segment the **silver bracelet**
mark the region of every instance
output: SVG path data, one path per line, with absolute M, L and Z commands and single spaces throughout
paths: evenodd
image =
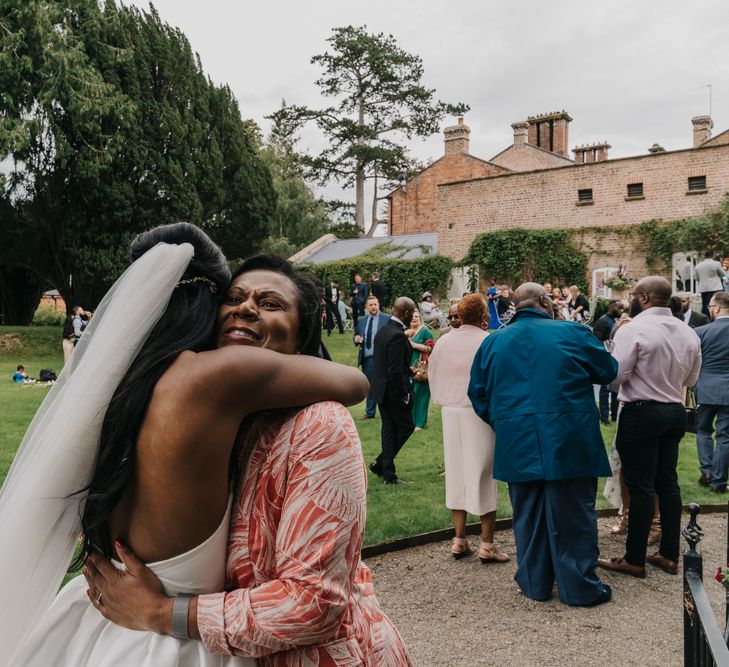
M 176 638 L 182 640 L 190 640 L 188 622 L 188 613 L 192 595 L 188 593 L 182 593 L 173 598 L 172 615 L 172 635 Z

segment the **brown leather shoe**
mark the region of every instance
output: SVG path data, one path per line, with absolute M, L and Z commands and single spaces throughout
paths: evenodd
M 611 571 L 628 575 L 639 578 L 645 578 L 646 576 L 645 567 L 633 565 L 624 560 L 624 558 L 612 558 L 610 559 L 598 559 L 597 563 L 598 567 Z
M 663 556 L 658 551 L 653 554 L 646 556 L 646 561 L 659 568 L 665 572 L 672 575 L 678 575 L 678 566 L 677 562 L 669 560 Z

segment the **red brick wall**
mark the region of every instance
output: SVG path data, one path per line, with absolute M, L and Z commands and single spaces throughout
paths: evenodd
M 407 183 L 406 193 L 400 189 L 394 192 L 390 199 L 390 212 L 391 234 L 399 234 L 436 231 L 436 204 L 437 186 L 442 183 L 477 178 L 506 173 L 506 169 L 475 158 L 465 153 L 450 153 L 431 165 Z
M 675 219 L 699 215 L 716 207 L 729 188 L 729 145 L 677 151 L 532 172 L 503 175 L 492 178 L 445 184 L 438 187 L 437 212 L 440 253 L 459 259 L 465 254 L 476 234 L 518 226 L 533 228 L 573 228 L 635 224 L 652 219 Z M 595 266 L 625 264 L 629 249 L 617 238 L 612 247 L 606 237 L 594 239 L 601 251 L 595 254 Z M 687 195 L 687 177 L 706 174 L 708 193 Z M 626 201 L 627 183 L 643 182 L 645 199 Z M 594 204 L 576 206 L 578 189 L 592 188 Z M 629 269 L 639 275 L 645 274 L 645 266 L 639 264 L 643 251 L 629 261 Z

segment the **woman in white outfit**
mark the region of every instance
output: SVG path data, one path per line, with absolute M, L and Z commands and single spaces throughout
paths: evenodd
M 467 394 L 471 367 L 475 353 L 487 335 L 480 326 L 487 313 L 486 303 L 479 294 L 469 294 L 458 302 L 458 312 L 462 325 L 437 341 L 429 360 L 429 378 L 433 402 L 442 406 L 443 437 L 445 460 L 446 506 L 451 510 L 455 533 L 450 552 L 457 559 L 472 553 L 465 534 L 467 513 L 479 516 L 481 521 L 481 540 L 478 554 L 482 562 L 506 562 L 510 558 L 493 542 L 497 503 L 497 484 L 493 477 L 494 434 L 490 426 L 481 420 L 473 409 Z
M 0 662 L 3 666 L 95 666 L 253 667 L 256 660 L 207 654 L 201 642 L 188 641 L 189 595 L 223 590 L 231 503 L 231 458 L 242 421 L 252 412 L 334 398 L 350 404 L 363 399 L 367 386 L 358 370 L 317 359 L 321 326 L 315 285 L 309 281 L 275 284 L 249 298 L 256 301 L 250 317 L 222 330 L 225 346 L 216 349 L 216 316 L 231 275 L 221 250 L 198 228 L 181 222 L 142 233 L 131 246 L 132 265 L 106 295 L 64 370 L 31 424 L 0 493 L 0 533 L 11 547 L 0 549 Z M 155 612 L 165 633 L 138 632 L 114 625 L 95 609 L 104 605 L 102 594 L 90 601 L 84 576 L 75 577 L 53 600 L 82 534 L 79 560 L 94 552 L 113 558 L 121 569 L 122 543 L 130 546 L 158 577 L 166 602 Z

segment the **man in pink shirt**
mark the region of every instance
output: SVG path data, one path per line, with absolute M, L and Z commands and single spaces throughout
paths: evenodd
M 632 321 L 619 329 L 614 339 L 613 355 L 619 362 L 618 375 L 614 383 L 620 385 L 619 396 L 623 409 L 618 422 L 617 447 L 622 463 L 622 470 L 630 495 L 630 517 L 625 555 L 621 558 L 599 559 L 598 566 L 644 579 L 646 560 L 669 574 L 676 574 L 679 552 L 681 500 L 676 471 L 679 444 L 686 431 L 686 417 L 683 402 L 683 387 L 696 384 L 701 364 L 701 350 L 699 338 L 684 322 L 674 317 L 668 307 L 671 295 L 671 283 L 659 276 L 650 276 L 641 280 L 634 289 L 631 304 Z M 654 512 L 654 497 L 658 494 L 662 533 L 659 551 L 646 557 L 647 540 Z

